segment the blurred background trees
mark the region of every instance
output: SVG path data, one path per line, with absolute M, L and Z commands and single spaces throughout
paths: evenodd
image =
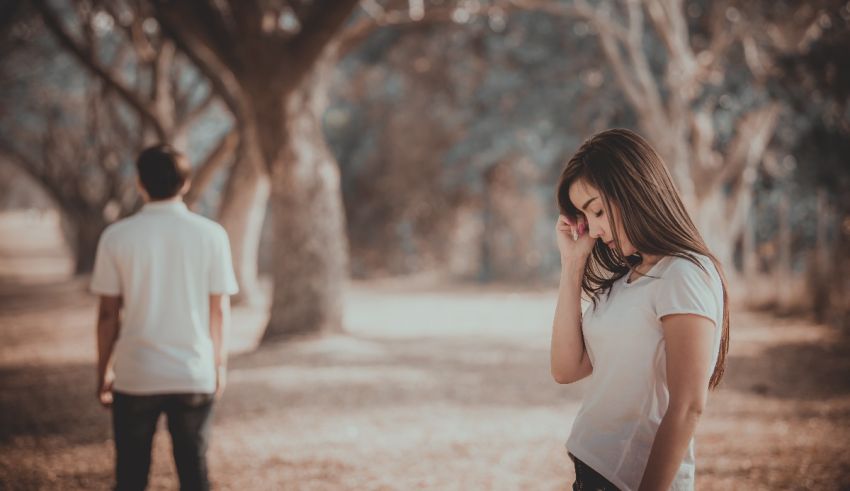
M 812 308 L 821 319 L 847 324 L 850 227 L 849 73 L 844 59 L 850 42 L 850 6 L 836 2 L 767 2 L 642 0 L 603 1 L 477 0 L 247 1 L 217 2 L 18 0 L 3 5 L 0 71 L 0 157 L 4 192 L 25 181 L 49 197 L 49 205 L 35 198 L 7 200 L 4 207 L 52 206 L 65 216 L 79 274 L 90 269 L 97 237 L 106 225 L 140 206 L 134 189 L 133 158 L 143 146 L 162 139 L 185 149 L 197 168 L 189 204 L 226 225 L 245 303 L 265 304 L 257 275 L 268 274 L 274 284 L 268 338 L 341 327 L 341 296 L 344 279 L 431 273 L 462 281 L 548 284 L 555 279 L 558 260 L 550 233 L 556 213 L 552 189 L 565 158 L 591 133 L 614 125 L 636 128 L 662 152 L 707 241 L 735 278 L 735 290 L 778 309 Z

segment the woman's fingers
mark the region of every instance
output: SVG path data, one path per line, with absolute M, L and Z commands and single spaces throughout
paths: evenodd
M 558 231 L 563 232 L 571 236 L 574 241 L 578 240 L 578 238 L 582 232 L 582 222 L 579 218 L 576 223 L 568 217 L 564 215 L 559 215 L 558 221 L 556 227 Z
M 562 217 L 563 218 L 559 219 L 558 227 L 557 227 L 559 231 L 564 233 L 571 237 L 573 241 L 577 240 L 578 236 L 578 229 L 575 225 L 571 223 L 566 219 Z

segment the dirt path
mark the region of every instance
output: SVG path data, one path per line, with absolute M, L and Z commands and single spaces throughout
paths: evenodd
M 217 409 L 210 459 L 216 489 L 329 489 L 541 490 L 567 489 L 573 474 L 562 446 L 580 401 L 581 386 L 556 386 L 548 376 L 548 334 L 554 298 L 552 292 L 530 293 L 410 290 L 375 284 L 352 286 L 347 299 L 347 335 L 270 345 L 232 359 L 229 391 Z M 849 489 L 850 480 L 850 342 L 828 328 L 793 319 L 775 319 L 761 314 L 737 313 L 728 376 L 723 388 L 713 395 L 698 432 L 698 489 Z M 0 489 L 107 489 L 113 478 L 109 415 L 94 402 L 94 300 L 81 292 L 81 282 L 40 286 L 0 285 Z M 156 439 L 151 489 L 176 489 L 168 437 L 161 431 Z M 240 311 L 234 336 L 243 349 L 252 343 L 263 315 Z

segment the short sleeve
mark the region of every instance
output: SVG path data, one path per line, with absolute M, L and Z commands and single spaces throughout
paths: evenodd
M 701 268 L 688 260 L 680 258 L 674 258 L 674 262 L 661 277 L 656 292 L 655 306 L 657 319 L 660 321 L 663 316 L 674 314 L 694 314 L 707 318 L 717 325 L 717 316 L 722 298 L 718 298 L 717 286 L 713 277 Z M 713 269 L 713 265 L 709 264 L 704 267 Z
M 210 294 L 226 294 L 233 295 L 239 291 L 234 271 L 232 261 L 231 250 L 227 234 L 223 228 L 219 228 L 216 235 L 210 274 Z
M 104 232 L 99 239 L 96 254 L 95 263 L 90 285 L 90 291 L 98 295 L 115 296 L 122 294 L 120 273 L 116 259 L 108 238 L 108 234 Z

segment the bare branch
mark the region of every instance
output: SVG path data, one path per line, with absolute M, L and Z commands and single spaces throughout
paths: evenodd
M 599 39 L 604 53 L 610 64 L 619 85 L 630 104 L 638 111 L 652 110 L 656 115 L 661 108 L 660 95 L 652 82 L 651 71 L 642 50 L 642 29 L 639 10 L 634 1 L 628 0 L 629 26 L 624 26 L 613 19 L 606 13 L 592 6 L 585 0 L 576 0 L 569 6 L 546 0 L 510 0 L 511 5 L 523 9 L 545 12 L 553 15 L 583 19 L 592 26 Z M 629 57 L 628 62 L 623 57 L 623 48 Z M 657 116 L 652 117 L 657 120 Z
M 203 74 L 210 82 L 214 90 L 222 99 L 240 124 L 245 120 L 246 109 L 239 95 L 241 91 L 240 84 L 231 69 L 219 55 L 206 42 L 204 35 L 198 31 L 198 25 L 193 29 L 184 29 L 181 17 L 182 12 L 174 6 L 175 2 L 166 3 L 159 1 L 155 3 L 157 18 L 162 28 L 181 50 Z
M 46 4 L 45 0 L 33 0 L 36 6 L 41 14 L 48 28 L 65 48 L 96 76 L 119 94 L 121 98 L 137 110 L 151 125 L 161 139 L 165 139 L 165 133 L 164 129 L 155 115 L 151 106 L 143 101 L 116 76 L 111 73 L 96 60 L 93 54 L 74 40 L 64 27 L 54 11 Z
M 359 0 L 316 0 L 303 18 L 301 30 L 288 44 L 288 51 L 295 61 L 290 68 L 281 64 L 281 70 L 291 70 L 297 67 L 301 72 L 291 74 L 289 78 L 297 84 L 306 75 L 307 71 L 320 56 L 325 48 L 339 32 L 357 4 Z
M 233 129 L 228 133 L 222 137 L 218 144 L 208 155 L 202 164 L 197 167 L 192 178 L 192 183 L 189 191 L 184 198 L 188 206 L 193 207 L 203 194 L 206 189 L 212 181 L 218 171 L 222 170 L 229 161 L 233 154 L 239 140 L 238 130 Z
M 630 61 L 641 88 L 641 94 L 644 99 L 641 104 L 635 105 L 637 111 L 649 109 L 655 112 L 662 111 L 663 105 L 658 83 L 653 74 L 643 46 L 644 33 L 643 29 L 644 21 L 643 12 L 638 0 L 626 0 L 626 4 L 628 16 L 628 27 L 629 41 L 626 45 L 626 50 L 629 54 Z
M 216 6 L 216 2 L 208 0 L 189 0 L 178 2 L 168 2 L 168 9 L 181 15 L 180 20 L 185 29 L 189 30 L 195 35 L 203 39 L 208 46 L 214 47 L 215 51 L 221 56 L 222 61 L 234 71 L 240 71 L 244 65 L 244 61 L 233 48 L 238 44 L 227 25 L 227 20 Z M 167 2 L 158 1 L 156 4 L 160 5 Z
M 364 12 L 376 22 L 380 22 L 380 19 L 386 18 L 387 13 L 383 6 L 382 6 L 375 0 L 362 0 L 360 5 Z
M 56 184 L 56 182 L 48 177 L 38 170 L 40 166 L 34 161 L 19 151 L 0 135 L 0 158 L 29 176 L 36 182 L 44 188 L 51 197 L 61 208 L 66 199 L 61 190 Z
M 655 29 L 667 49 L 667 55 L 668 59 L 666 73 L 667 82 L 669 87 L 677 87 L 677 95 L 686 101 L 690 101 L 697 96 L 698 74 L 698 64 L 695 56 L 690 46 L 689 34 L 684 14 L 677 0 L 647 0 L 646 8 Z
M 774 131 L 780 109 L 779 104 L 773 103 L 751 111 L 741 118 L 734 140 L 730 144 L 726 152 L 727 156 L 721 168 L 707 176 L 704 185 L 700 187 L 700 197 L 707 195 L 717 186 L 739 177 L 749 169 L 751 169 L 759 163 Z
M 175 48 L 172 42 L 168 41 L 163 43 L 161 49 L 156 53 L 156 57 L 152 66 L 152 98 L 156 113 L 168 133 L 173 133 L 175 122 L 174 98 L 170 89 L 170 73 L 174 62 Z
M 241 44 L 244 48 L 251 49 L 262 35 L 262 25 L 264 12 L 256 0 L 228 0 L 227 5 L 229 8 L 233 24 L 237 32 L 237 36 Z M 243 56 L 247 54 L 243 48 L 240 52 Z
M 210 89 L 206 94 L 205 98 L 189 110 L 177 115 L 177 120 L 175 125 L 174 132 L 177 135 L 181 134 L 194 124 L 210 107 L 217 99 L 215 94 Z
M 338 57 L 343 58 L 375 32 L 384 28 L 412 26 L 423 26 L 431 24 L 452 22 L 452 13 L 455 8 L 447 7 L 428 9 L 420 19 L 414 19 L 398 11 L 383 12 L 379 17 L 372 16 L 362 19 L 347 27 L 333 40 L 334 48 Z

